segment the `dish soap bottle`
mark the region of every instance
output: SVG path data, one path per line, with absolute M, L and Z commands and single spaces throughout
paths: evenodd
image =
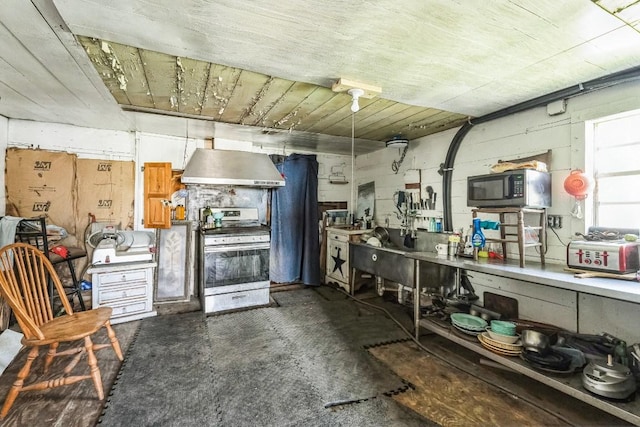
M 471 239 L 472 244 L 474 249 L 474 254 L 477 254 L 477 251 L 481 249 L 485 246 L 486 239 L 481 229 L 480 218 L 473 218 L 473 233 Z
M 211 209 L 207 206 L 203 211 L 202 216 L 202 221 L 207 224 L 212 224 L 213 222 L 213 218 Z

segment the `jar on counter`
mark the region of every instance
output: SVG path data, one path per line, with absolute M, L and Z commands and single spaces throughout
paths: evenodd
M 186 218 L 185 213 L 185 209 L 184 205 L 178 205 L 175 209 L 175 219 L 178 220 L 185 220 Z

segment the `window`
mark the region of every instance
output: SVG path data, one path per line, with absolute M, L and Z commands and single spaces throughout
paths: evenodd
M 593 195 L 593 224 L 602 227 L 631 228 L 640 228 L 640 110 L 634 112 L 606 118 L 593 122 L 593 144 L 591 153 L 587 152 L 587 157 L 592 154 L 593 175 L 595 182 L 595 187 Z

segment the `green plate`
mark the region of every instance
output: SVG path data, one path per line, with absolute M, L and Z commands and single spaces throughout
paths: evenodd
M 488 325 L 486 321 L 479 317 L 464 313 L 452 313 L 450 317 L 453 323 L 458 326 L 470 330 L 483 331 Z

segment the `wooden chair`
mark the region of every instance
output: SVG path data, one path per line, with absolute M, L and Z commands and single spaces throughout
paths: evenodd
M 64 257 L 50 250 L 54 247 L 49 240 L 46 227 L 46 217 L 38 217 L 20 220 L 16 230 L 16 237 L 15 241 L 29 244 L 36 247 L 41 250 L 54 265 L 66 263 L 70 273 L 72 283 L 63 287 L 65 291 L 60 296 L 64 295 L 69 298 L 77 297 L 82 311 L 86 309 L 82 295 L 80 280 L 77 276 L 74 265 L 74 260 L 86 257 L 87 253 L 83 248 L 77 247 L 65 246 L 68 251 L 68 255 Z M 54 299 L 52 282 L 50 284 L 50 296 Z
M 23 345 L 30 348 L 27 359 L 8 393 L 0 414 L 0 420 L 6 416 L 19 393 L 28 390 L 42 390 L 75 383 L 87 379 L 92 379 L 100 401 L 104 398 L 101 376 L 94 351 L 111 346 L 119 359 L 124 360 L 119 343 L 109 321 L 112 311 L 111 307 L 103 307 L 74 313 L 67 298 L 61 298 L 66 314 L 55 318 L 47 284 L 52 281 L 57 292 L 62 295 L 64 290 L 52 264 L 42 251 L 35 247 L 24 243 L 14 243 L 0 249 L 0 293 L 12 309 L 24 336 L 22 340 Z M 24 385 L 24 381 L 29 374 L 32 363 L 38 355 L 40 346 L 49 346 L 44 361 L 44 371 L 47 372 L 54 358 L 58 356 L 73 355 L 72 359 L 57 378 Z M 90 373 L 84 375 L 70 375 L 71 371 L 86 353 Z M 104 327 L 111 343 L 97 345 L 92 342 L 91 336 L 103 327 Z M 57 352 L 60 343 L 66 343 L 83 340 L 83 345 L 63 351 Z

